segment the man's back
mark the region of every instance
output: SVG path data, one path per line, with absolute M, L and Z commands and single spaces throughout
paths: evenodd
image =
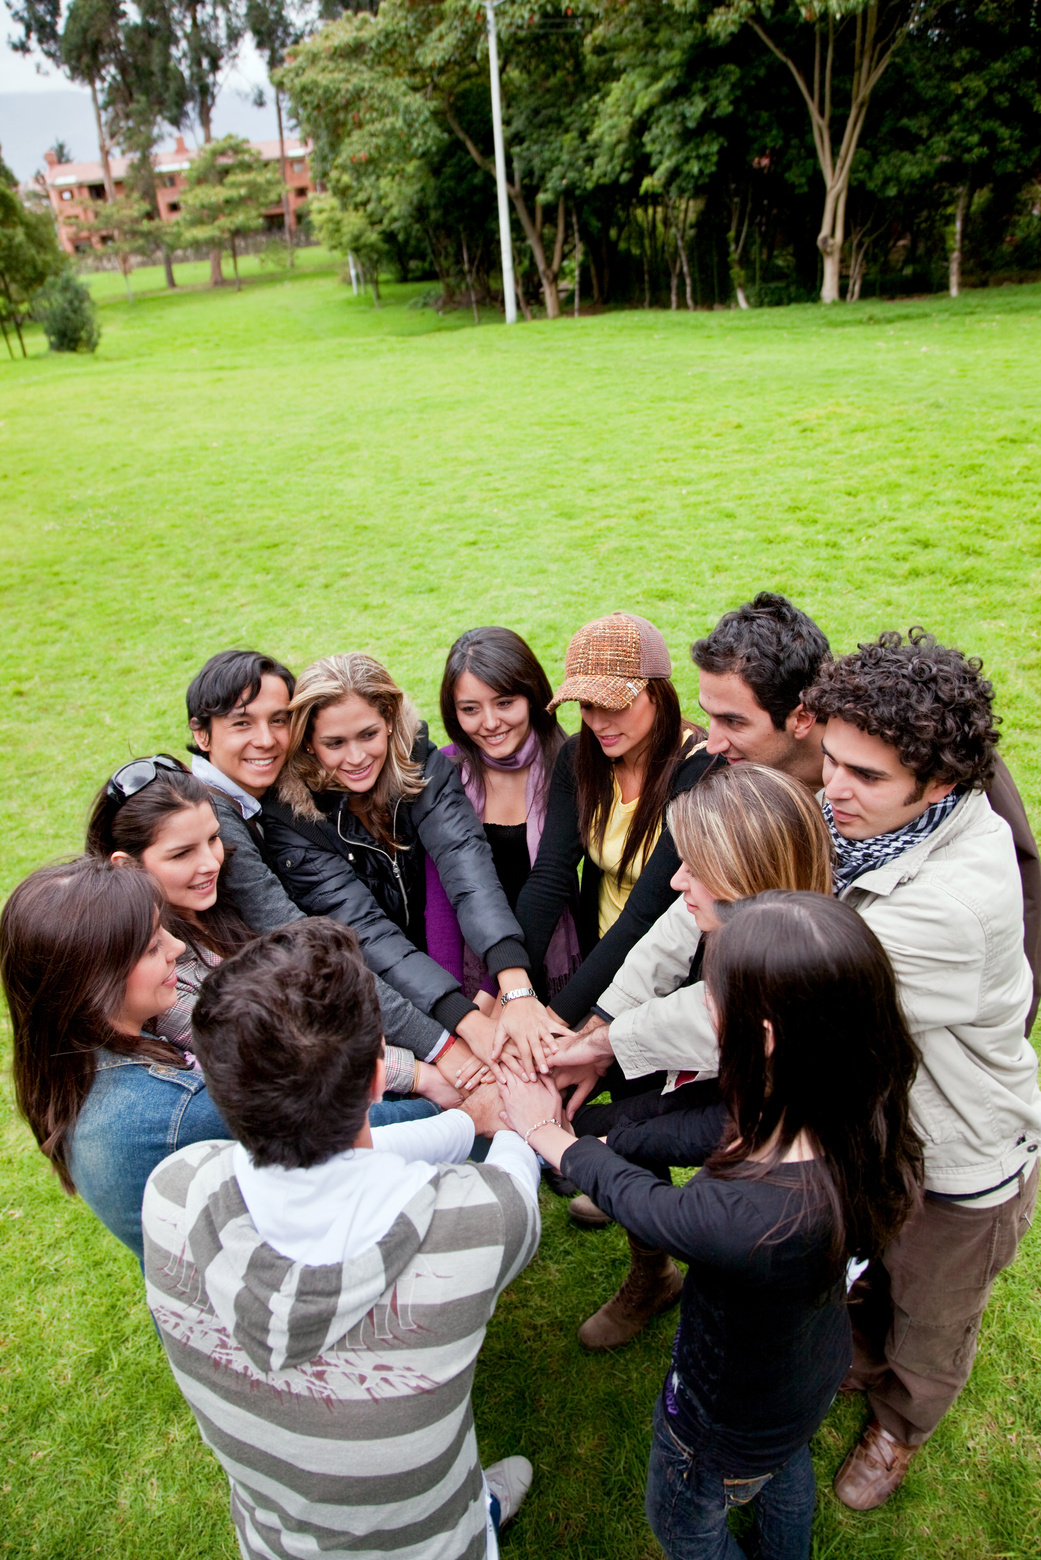
M 537 1210 L 510 1175 L 492 1165 L 442 1165 L 414 1195 L 381 1240 L 354 1258 L 317 1267 L 290 1260 L 262 1241 L 232 1171 L 233 1144 L 208 1143 L 177 1154 L 160 1166 L 147 1187 L 143 1212 L 148 1299 L 179 1385 L 231 1481 L 233 1515 L 245 1555 L 370 1556 L 404 1555 L 429 1560 L 482 1560 L 486 1553 L 486 1513 L 470 1403 L 474 1365 L 499 1293 L 533 1256 L 539 1234 Z

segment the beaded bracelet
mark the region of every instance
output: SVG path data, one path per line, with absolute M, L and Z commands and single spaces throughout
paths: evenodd
M 547 1118 L 531 1126 L 523 1136 L 523 1140 L 526 1146 L 530 1146 L 528 1141 L 531 1134 L 535 1131 L 547 1125 L 556 1125 L 555 1118 Z

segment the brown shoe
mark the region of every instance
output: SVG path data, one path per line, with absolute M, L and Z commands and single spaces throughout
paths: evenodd
M 569 1215 L 575 1223 L 584 1228 L 604 1228 L 611 1224 L 612 1220 L 585 1194 L 581 1194 L 572 1199 L 569 1204 Z
M 682 1290 L 683 1276 L 666 1252 L 640 1245 L 630 1233 L 628 1237 L 632 1255 L 630 1269 L 619 1291 L 579 1328 L 578 1337 L 585 1347 L 592 1350 L 615 1348 L 627 1343 L 641 1331 L 652 1317 L 676 1304 Z
M 847 1457 L 834 1480 L 835 1493 L 841 1502 L 854 1511 L 867 1511 L 879 1507 L 893 1494 L 903 1481 L 910 1461 L 919 1448 L 898 1441 L 875 1420 L 871 1420 L 865 1429 L 860 1441 Z

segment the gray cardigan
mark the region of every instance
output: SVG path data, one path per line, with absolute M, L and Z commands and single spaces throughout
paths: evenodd
M 237 802 L 225 793 L 211 788 L 211 798 L 218 820 L 222 842 L 230 848 L 223 874 L 225 887 L 240 916 L 253 931 L 263 933 L 304 917 L 304 913 L 287 894 L 279 879 L 266 863 L 254 836 L 243 817 Z M 423 1060 L 433 1051 L 444 1032 L 443 1027 L 376 976 L 376 983 L 387 1043 L 400 1046 Z M 257 823 L 259 828 L 262 815 L 258 815 Z

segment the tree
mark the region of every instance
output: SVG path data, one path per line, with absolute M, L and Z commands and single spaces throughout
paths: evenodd
M 205 146 L 212 144 L 212 116 L 223 73 L 235 59 L 245 33 L 244 0 L 169 0 L 172 29 L 176 42 L 176 61 L 185 85 L 186 108 L 193 113 L 202 129 Z M 211 285 L 221 285 L 223 278 L 221 268 L 221 247 L 216 245 L 211 250 Z
M 59 138 L 53 144 L 49 150 L 52 152 L 58 164 L 69 164 L 74 160 L 71 150 L 67 144 L 63 140 Z
M 303 39 L 303 27 L 300 17 L 291 15 L 284 0 L 246 0 L 245 20 L 259 52 L 264 56 L 274 91 L 279 141 L 279 169 L 282 182 L 282 200 L 285 237 L 290 267 L 293 263 L 292 213 L 286 175 L 286 160 L 281 87 L 274 83 L 274 73 L 284 65 L 287 51 Z
M 25 358 L 27 354 L 21 326 L 31 314 L 34 300 L 43 284 L 66 268 L 67 261 L 57 242 L 51 213 L 30 211 L 18 196 L 15 177 L 0 159 L 0 325 L 10 356 L 14 355 L 7 329 L 9 324 L 13 327 Z
M 716 11 L 712 24 L 723 35 L 745 21 L 773 54 L 787 67 L 807 108 L 825 192 L 817 243 L 823 259 L 822 303 L 839 301 L 847 203 L 853 166 L 873 92 L 913 26 L 923 26 L 935 0 L 789 0 L 780 0 L 775 24 L 772 0 L 735 0 Z
M 106 0 L 74 0 L 69 13 L 79 4 L 80 10 L 73 18 L 68 43 L 62 26 L 61 0 L 23 0 L 10 6 L 12 19 L 21 29 L 21 34 L 10 41 L 10 47 L 26 55 L 36 49 L 72 80 L 87 85 L 91 94 L 98 140 L 99 154 L 107 198 L 114 199 L 114 186 L 111 173 L 108 142 L 103 123 L 99 92 L 99 83 L 106 40 L 110 40 L 113 18 L 121 12 L 121 0 L 111 4 Z M 80 26 L 81 13 L 91 8 L 94 20 L 101 23 L 97 37 L 92 38 L 89 28 Z
M 337 167 L 347 180 L 376 179 L 416 158 L 429 156 L 454 135 L 480 170 L 493 180 L 486 35 L 482 17 L 468 0 L 439 0 L 417 7 L 404 0 L 383 0 L 377 15 L 348 13 L 294 50 L 280 76 L 302 126 L 315 139 L 320 167 L 331 184 Z M 509 175 L 507 188 L 541 282 L 548 318 L 559 315 L 558 277 L 568 228 L 562 179 L 568 176 L 559 162 L 560 147 L 581 142 L 580 125 L 588 103 L 581 34 L 574 27 L 549 33 L 520 25 L 528 13 L 519 6 L 512 22 L 501 11 Z
M 100 340 L 100 328 L 97 322 L 96 310 L 87 287 L 66 269 L 46 282 L 36 296 L 33 312 L 42 325 L 51 351 L 94 353 Z
M 92 242 L 98 237 L 106 251 L 115 254 L 120 272 L 123 277 L 129 302 L 134 302 L 130 278 L 133 257 L 150 253 L 156 246 L 155 232 L 156 224 L 152 218 L 147 202 L 132 194 L 118 196 L 112 201 L 90 207 L 90 215 L 72 223 L 76 235 Z
M 333 196 L 327 194 L 315 197 L 311 207 L 312 220 L 321 241 L 326 248 L 347 258 L 353 257 L 360 265 L 364 279 L 368 281 L 372 290 L 374 308 L 380 306 L 379 270 L 387 255 L 386 246 L 379 232 L 369 221 L 363 212 L 344 208 Z
M 181 201 L 182 212 L 177 225 L 179 237 L 185 245 L 207 245 L 217 256 L 215 286 L 223 283 L 220 258 L 225 247 L 229 248 L 233 261 L 237 290 L 242 290 L 238 267 L 237 240 L 251 232 L 259 231 L 264 225 L 263 209 L 278 201 L 280 184 L 278 175 L 264 164 L 259 154 L 241 137 L 227 136 L 205 146 L 192 161 Z

